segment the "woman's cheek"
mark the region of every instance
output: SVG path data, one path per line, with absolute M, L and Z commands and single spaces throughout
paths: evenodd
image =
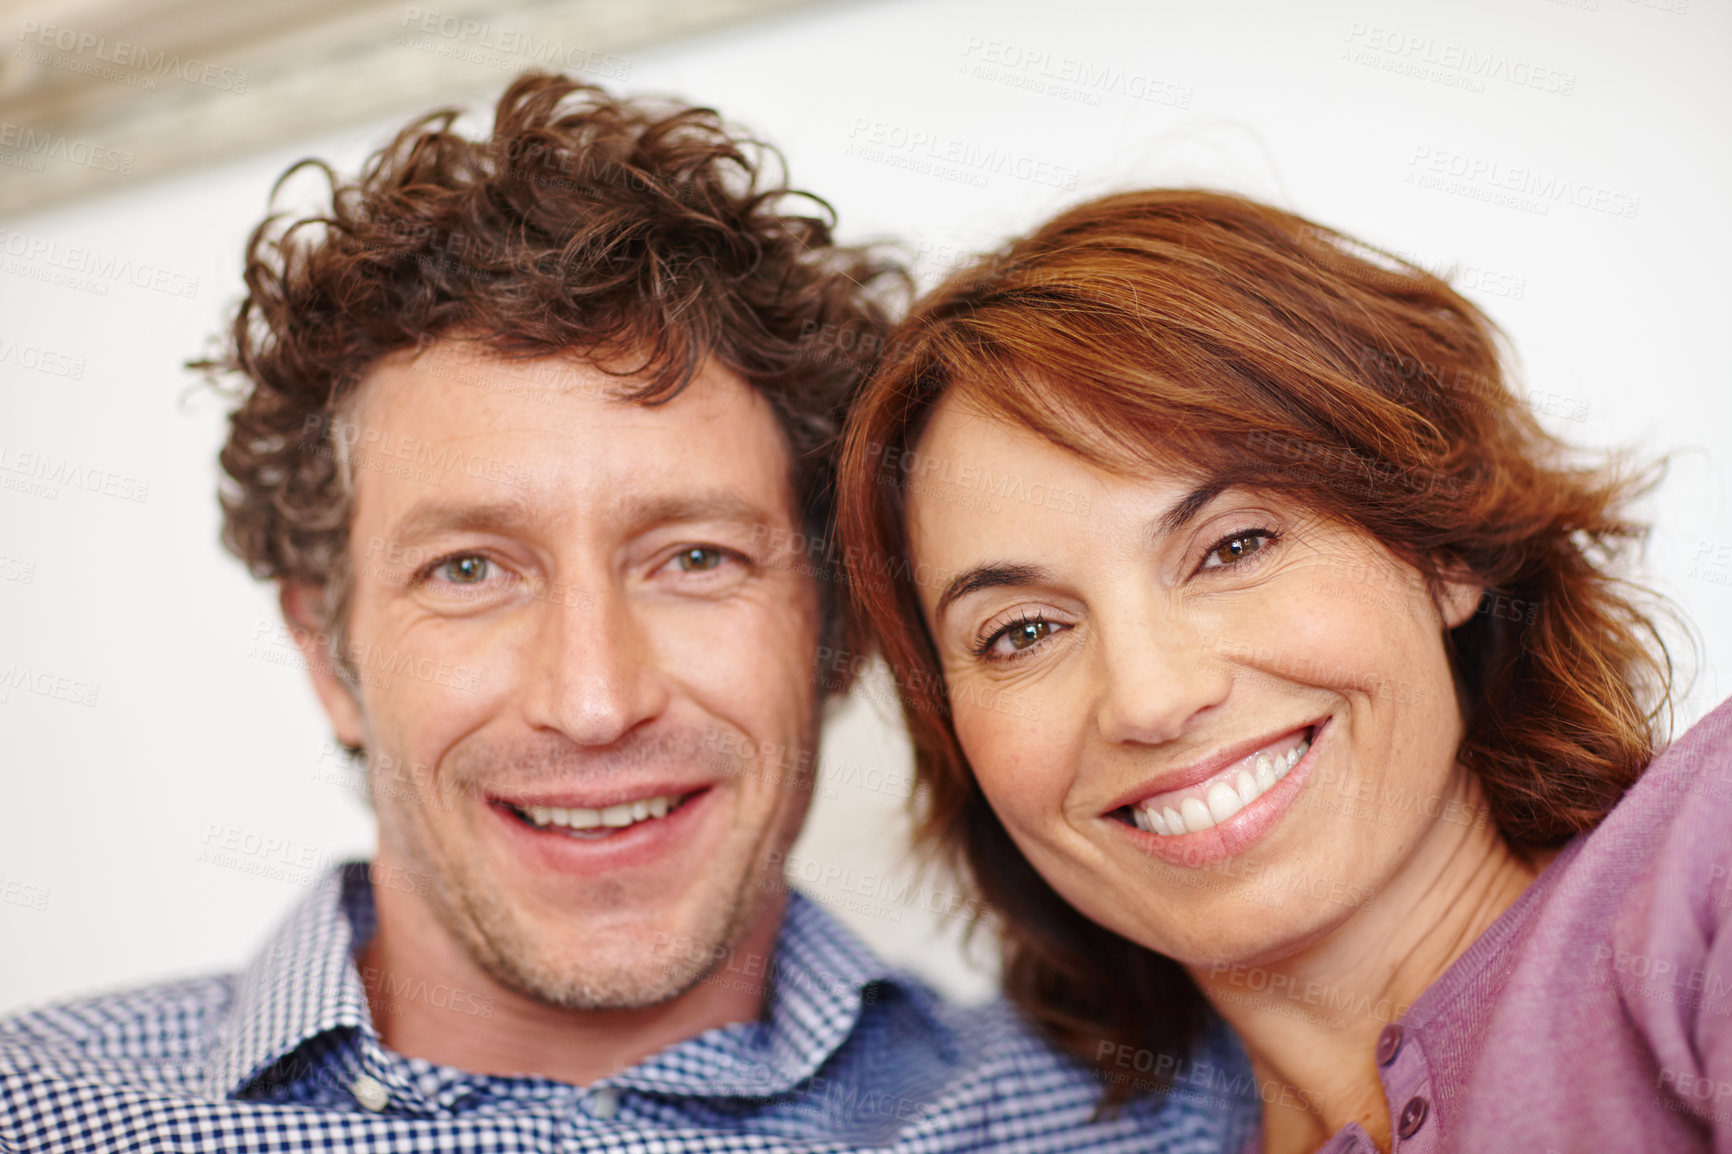
M 1062 716 L 1048 700 L 1017 698 L 1014 690 L 995 692 L 983 689 L 973 700 L 956 701 L 953 694 L 952 715 L 959 743 L 983 791 L 1000 815 L 1020 826 L 1033 827 L 1060 816 L 1069 766 L 1057 728 Z

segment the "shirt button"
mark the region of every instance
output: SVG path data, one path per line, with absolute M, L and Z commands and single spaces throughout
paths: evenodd
M 618 1106 L 616 1092 L 608 1087 L 600 1087 L 591 1092 L 588 1099 L 588 1110 L 597 1119 L 610 1120 L 616 1115 Z
M 1408 1100 L 1399 1119 L 1398 1134 L 1403 1139 L 1411 1138 L 1422 1126 L 1428 1114 L 1428 1102 L 1424 1097 L 1414 1096 Z
M 1380 1066 L 1388 1066 L 1397 1056 L 1403 1040 L 1403 1031 L 1399 1025 L 1391 1024 L 1384 1028 L 1379 1037 L 1376 1048 L 1376 1060 Z
M 351 1087 L 351 1092 L 359 1104 L 368 1111 L 377 1113 L 385 1109 L 389 1101 L 389 1094 L 387 1088 L 377 1080 L 363 1073 L 356 1078 Z

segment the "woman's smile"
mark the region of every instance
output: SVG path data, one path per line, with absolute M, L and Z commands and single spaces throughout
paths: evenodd
M 1260 741 L 1247 753 L 1242 743 L 1186 767 L 1166 771 L 1136 789 L 1128 801 L 1109 807 L 1101 816 L 1141 851 L 1174 864 L 1200 868 L 1245 851 L 1259 842 L 1291 809 L 1310 778 L 1310 766 L 1322 751 L 1314 752 L 1328 723 L 1327 719 L 1285 731 L 1273 740 Z

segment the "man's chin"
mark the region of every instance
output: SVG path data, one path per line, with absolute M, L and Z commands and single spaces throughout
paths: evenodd
M 561 1009 L 594 1011 L 645 1009 L 672 1001 L 692 990 L 733 954 L 760 910 L 737 890 L 731 895 L 713 892 L 713 882 L 706 900 L 682 903 L 686 908 L 661 913 L 641 908 L 625 913 L 615 901 L 601 909 L 568 908 L 527 918 L 521 905 L 502 895 L 489 901 L 474 893 L 461 894 L 447 922 L 475 963 L 498 983 L 536 1002 Z
M 611 960 L 573 967 L 569 956 L 557 965 L 524 965 L 521 959 L 494 959 L 485 968 L 497 983 L 536 1003 L 560 1010 L 592 1012 L 645 1010 L 679 999 L 700 982 L 705 974 L 699 971 L 656 969 L 654 963 L 635 966 Z

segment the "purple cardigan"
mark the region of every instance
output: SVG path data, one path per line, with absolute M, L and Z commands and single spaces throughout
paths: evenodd
M 1571 842 L 1517 901 L 1381 1036 L 1376 1051 L 1396 1151 L 1555 1152 L 1732 1152 L 1732 866 L 1732 703 L 1729 699 L 1660 755 L 1596 830 Z M 1332 1154 L 1375 1150 L 1364 1130 L 1355 1122 L 1343 1128 L 1321 1149 Z

